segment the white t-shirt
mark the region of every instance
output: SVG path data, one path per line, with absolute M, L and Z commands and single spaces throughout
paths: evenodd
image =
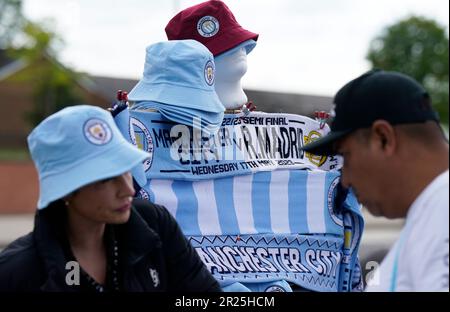
M 449 171 L 447 170 L 434 179 L 416 199 L 413 203 L 408 212 L 405 225 L 402 230 L 398 239 L 369 281 L 366 291 L 449 291 Z

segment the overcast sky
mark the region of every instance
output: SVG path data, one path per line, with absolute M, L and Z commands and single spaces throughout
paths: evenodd
M 435 19 L 449 31 L 449 0 L 224 0 L 244 28 L 260 34 L 256 48 L 248 55 L 248 71 L 243 80 L 244 87 L 255 89 L 325 95 L 331 96 L 346 82 L 370 68 L 365 58 L 370 41 L 387 26 L 413 14 Z M 97 75 L 139 79 L 143 69 L 146 45 L 166 40 L 164 29 L 168 21 L 180 10 L 204 1 L 192 0 L 41 0 L 24 0 L 24 9 L 26 16 L 35 21 L 52 18 L 57 32 L 64 38 L 66 45 L 60 52 L 61 60 L 74 69 Z

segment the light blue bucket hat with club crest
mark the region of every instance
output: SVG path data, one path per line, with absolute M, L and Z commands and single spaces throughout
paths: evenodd
M 39 197 L 37 208 L 42 209 L 46 207 L 52 202 L 68 195 L 79 188 L 94 182 L 117 176 L 130 171 L 151 155 L 139 149 L 127 141 L 121 134 L 109 112 L 98 107 L 87 105 L 78 105 L 65 108 L 43 120 L 28 136 L 28 144 L 31 155 L 37 169 L 40 183 Z
M 222 114 L 225 110 L 215 91 L 214 82 L 215 67 L 213 55 L 204 45 L 197 41 L 193 40 L 173 40 L 152 44 L 146 48 L 146 56 L 144 68 L 143 77 L 128 95 L 128 99 L 135 102 L 140 101 L 152 101 L 179 107 L 182 111 L 197 110 Z

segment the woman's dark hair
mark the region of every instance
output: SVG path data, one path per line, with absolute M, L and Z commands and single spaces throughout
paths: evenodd
M 67 222 L 67 208 L 64 202 L 65 201 L 61 199 L 52 202 L 46 207 L 42 209 L 37 211 L 40 216 L 48 220 L 49 224 L 51 224 L 54 229 L 58 231 L 63 231 L 66 226 Z

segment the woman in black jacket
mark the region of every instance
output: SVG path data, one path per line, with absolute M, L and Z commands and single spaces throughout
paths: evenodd
M 39 174 L 40 193 L 33 231 L 10 244 L 0 255 L 0 291 L 77 291 L 98 292 L 131 291 L 220 291 L 219 285 L 206 268 L 181 231 L 174 219 L 165 208 L 144 201 L 132 200 L 134 193 L 132 178 L 129 171 L 149 156 L 126 141 L 121 135 L 109 113 L 99 108 L 84 105 L 67 108 L 47 118 L 33 130 L 28 139 L 31 154 Z

